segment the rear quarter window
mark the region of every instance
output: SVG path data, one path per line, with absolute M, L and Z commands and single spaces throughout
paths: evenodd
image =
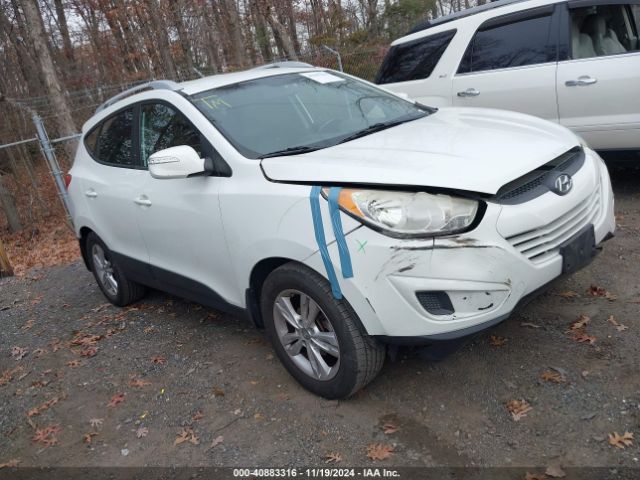
M 384 60 L 376 79 L 376 84 L 383 84 L 428 78 L 433 71 L 455 34 L 457 30 L 450 30 L 391 47 Z

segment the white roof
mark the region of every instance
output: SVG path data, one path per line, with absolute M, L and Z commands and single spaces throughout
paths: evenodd
M 215 88 L 240 82 L 282 74 L 303 72 L 313 70 L 320 70 L 320 68 L 312 67 L 297 67 L 293 68 L 287 67 L 278 67 L 276 68 L 259 68 L 229 73 L 219 74 L 180 83 L 181 91 L 187 95 L 191 95 Z

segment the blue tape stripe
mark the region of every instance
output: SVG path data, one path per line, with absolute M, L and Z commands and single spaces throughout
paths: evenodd
M 321 187 L 317 186 L 312 186 L 310 194 L 310 203 L 316 241 L 324 264 L 334 297 L 337 299 L 342 299 L 342 293 L 338 281 L 328 250 L 326 242 L 319 199 L 321 191 Z
M 329 191 L 328 199 L 330 216 L 339 253 L 343 278 L 349 278 L 353 277 L 353 272 L 350 254 L 343 230 L 338 202 L 341 189 L 340 187 L 332 187 Z

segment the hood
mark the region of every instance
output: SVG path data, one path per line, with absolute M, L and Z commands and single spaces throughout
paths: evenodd
M 346 143 L 304 154 L 263 159 L 261 163 L 265 176 L 272 181 L 313 183 L 317 185 L 328 184 L 359 184 L 430 187 L 494 194 L 505 184 L 556 158 L 579 144 L 579 139 L 567 129 L 556 124 L 527 115 L 499 110 L 454 107 L 444 108 L 429 116 L 375 133 Z

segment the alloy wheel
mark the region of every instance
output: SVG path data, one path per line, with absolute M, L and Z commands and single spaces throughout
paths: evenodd
M 340 365 L 340 350 L 337 336 L 328 318 L 316 302 L 311 297 L 300 291 L 290 289 L 282 292 L 276 296 L 273 309 L 274 326 L 277 336 L 285 351 L 300 370 L 316 380 L 325 381 L 332 379 L 337 373 Z
M 118 293 L 118 283 L 115 277 L 112 263 L 102 247 L 97 243 L 92 246 L 92 257 L 96 276 L 101 285 L 109 295 L 116 297 Z

